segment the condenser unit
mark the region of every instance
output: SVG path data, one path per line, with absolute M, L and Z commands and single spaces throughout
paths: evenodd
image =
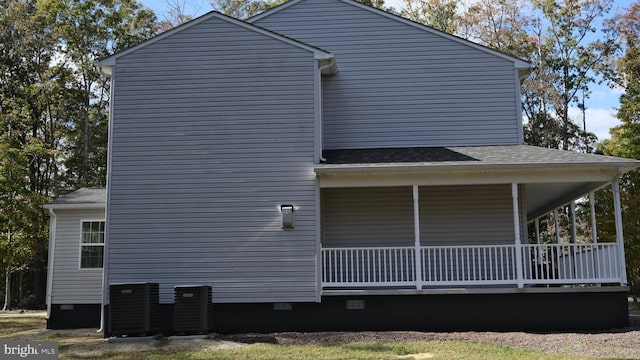
M 211 286 L 201 285 L 203 286 L 176 286 L 174 292 L 175 296 L 174 313 L 174 331 L 178 334 L 188 335 L 189 334 L 207 334 L 213 327 L 212 298 L 212 290 Z
M 153 334 L 159 330 L 159 283 L 128 283 L 126 284 L 110 284 L 109 309 L 109 329 L 112 336 L 143 336 Z

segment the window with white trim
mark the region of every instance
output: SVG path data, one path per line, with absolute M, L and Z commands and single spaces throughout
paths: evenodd
M 80 268 L 86 269 L 89 268 L 103 268 L 104 243 L 105 225 L 105 221 L 82 221 L 82 226 L 80 260 Z

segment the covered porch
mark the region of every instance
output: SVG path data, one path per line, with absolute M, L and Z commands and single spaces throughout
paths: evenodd
M 566 152 L 520 145 L 515 146 L 402 149 L 347 150 L 325 151 L 327 162 L 316 167 L 320 186 L 321 208 L 321 254 L 319 259 L 320 285 L 323 294 L 370 291 L 411 290 L 419 291 L 513 289 L 528 288 L 626 286 L 626 277 L 618 179 L 621 174 L 638 165 L 632 160 Z M 615 219 L 617 234 L 615 242 L 598 242 L 595 219 L 592 224 L 593 236 L 588 242 L 557 238 L 554 243 L 540 243 L 540 237 L 528 238 L 526 224 L 565 205 L 603 186 L 612 186 Z

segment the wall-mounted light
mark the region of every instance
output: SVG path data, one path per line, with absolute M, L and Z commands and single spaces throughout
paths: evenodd
M 280 210 L 281 208 L 282 220 L 282 228 L 285 229 L 290 229 L 294 228 L 294 206 L 289 204 L 285 205 L 281 205 Z

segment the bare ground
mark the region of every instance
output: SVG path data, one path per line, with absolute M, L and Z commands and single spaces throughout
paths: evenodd
M 449 340 L 483 342 L 495 343 L 517 348 L 534 350 L 546 353 L 626 359 L 640 359 L 640 316 L 631 316 L 630 321 L 630 327 L 626 328 L 594 333 L 537 333 L 515 332 L 422 332 L 400 331 L 378 332 L 336 332 L 253 334 L 219 336 L 216 338 L 239 342 L 269 342 L 281 344 L 341 344 L 355 342 L 383 342 L 418 341 L 444 341 Z
M 27 331 L 0 338 L 9 339 L 45 339 L 59 342 L 66 346 L 65 353 L 87 356 L 96 355 L 106 352 L 117 352 L 140 351 L 159 349 L 169 350 L 176 349 L 219 349 L 245 346 L 252 343 L 270 343 L 287 345 L 300 344 L 342 344 L 356 342 L 379 342 L 384 343 L 406 341 L 444 341 L 449 340 L 487 342 L 500 344 L 518 348 L 540 351 L 546 353 L 626 359 L 640 359 L 640 316 L 631 316 L 629 328 L 590 333 L 536 333 L 514 332 L 424 332 L 402 331 L 368 332 L 328 332 L 306 333 L 289 332 L 285 333 L 221 335 L 211 333 L 207 339 L 177 340 L 170 341 L 165 338 L 155 341 L 131 343 L 110 343 L 94 329 L 62 330 L 46 330 L 42 329 Z

